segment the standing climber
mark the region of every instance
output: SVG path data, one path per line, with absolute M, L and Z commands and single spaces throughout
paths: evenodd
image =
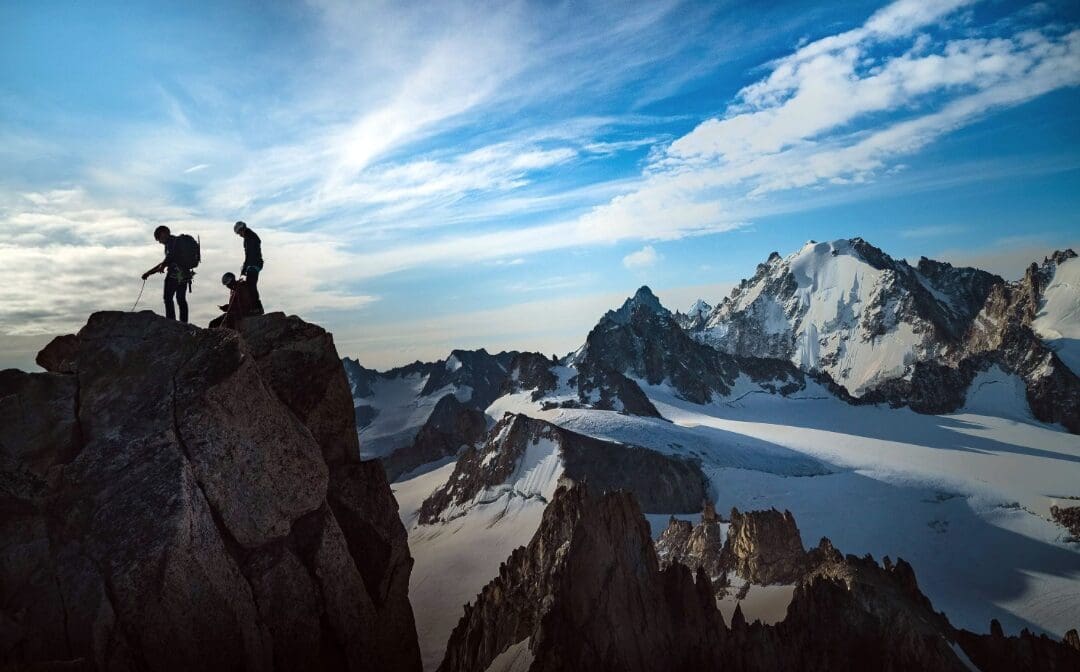
M 233 228 L 235 233 L 243 238 L 243 243 L 245 256 L 242 269 L 240 274 L 245 278 L 247 286 L 253 296 L 254 304 L 251 314 L 258 315 L 264 314 L 263 307 L 258 289 L 258 283 L 259 275 L 263 267 L 263 259 L 261 251 L 261 238 L 242 221 L 237 221 Z
M 158 226 L 154 232 L 154 238 L 165 247 L 165 258 L 161 263 L 142 274 L 144 282 L 151 274 L 166 272 L 164 284 L 164 298 L 166 317 L 171 320 L 176 318 L 173 302 L 174 297 L 179 310 L 179 320 L 184 323 L 188 323 L 188 306 L 185 294 L 190 290 L 195 273 L 193 269 L 200 263 L 200 247 L 196 239 L 186 234 L 172 235 L 169 228 L 165 226 Z

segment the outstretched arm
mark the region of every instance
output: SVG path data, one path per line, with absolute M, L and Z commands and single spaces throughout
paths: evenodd
M 165 270 L 167 263 L 167 259 L 159 264 L 146 271 L 141 277 L 144 281 L 151 275 L 157 273 L 163 272 Z

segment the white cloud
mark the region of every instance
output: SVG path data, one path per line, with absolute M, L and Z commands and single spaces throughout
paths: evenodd
M 635 271 L 641 271 L 652 267 L 656 265 L 662 257 L 658 254 L 653 246 L 649 245 L 639 250 L 626 255 L 622 260 L 623 265 L 628 269 Z
M 0 284 L 0 337 L 54 334 L 78 329 L 92 311 L 130 310 L 141 288 L 140 274 L 163 259 L 163 249 L 151 238 L 154 227 L 165 224 L 176 233 L 185 232 L 201 238 L 203 258 L 190 301 L 192 322 L 205 323 L 217 313 L 215 306 L 224 301 L 218 280 L 225 271 L 238 272 L 244 252 L 229 223 L 198 217 L 185 209 L 152 203 L 103 207 L 79 189 L 30 194 L 0 202 L 0 264 L 6 280 Z M 374 297 L 354 294 L 345 287 L 352 261 L 339 242 L 317 235 L 260 229 L 267 265 L 259 285 L 268 309 L 304 312 L 322 309 L 353 310 L 373 301 Z M 162 312 L 161 276 L 150 277 L 138 308 Z

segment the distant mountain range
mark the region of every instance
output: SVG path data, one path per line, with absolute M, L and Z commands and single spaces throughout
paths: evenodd
M 444 360 L 377 372 L 346 358 L 362 454 L 382 460 L 394 489 L 417 563 L 410 587 L 426 669 L 564 669 L 566 655 L 581 656 L 569 669 L 595 669 L 590 651 L 609 646 L 615 659 L 647 669 L 700 669 L 721 658 L 736 669 L 918 668 L 959 670 L 975 659 L 981 669 L 1038 669 L 1070 664 L 1071 649 L 1047 638 L 972 634 L 997 617 L 1015 631 L 1031 622 L 1061 638 L 1080 616 L 1073 606 L 1047 612 L 1029 606 L 1075 593 L 1075 531 L 1080 421 L 1080 260 L 1068 249 L 1032 264 L 1018 281 L 922 258 L 913 266 L 857 239 L 808 244 L 785 258 L 774 252 L 725 299 L 697 301 L 686 313 L 669 311 L 647 286 L 599 318 L 578 349 L 560 358 L 529 352 L 454 351 Z M 764 511 L 720 522 L 712 508 L 779 506 L 787 505 L 812 528 L 862 550 L 911 556 L 928 585 L 924 597 L 908 564 L 841 556 L 827 541 L 806 553 L 791 515 Z M 574 621 L 581 611 L 603 613 L 613 626 Z M 928 597 L 971 632 L 955 627 L 931 608 Z M 1013 601 L 1007 609 L 985 589 L 991 584 Z M 1016 585 L 1020 568 L 1044 578 Z M 605 577 L 619 577 L 619 588 L 598 589 Z M 679 567 L 706 571 L 694 580 Z M 566 617 L 569 630 L 551 630 Z
M 641 288 L 619 308 L 604 314 L 578 350 L 558 360 L 530 352 L 453 351 L 446 360 L 414 364 L 379 373 L 347 357 L 344 362 L 354 397 L 363 454 L 383 459 L 391 478 L 477 442 L 484 435 L 482 413 L 501 395 L 527 392 L 541 407 L 586 408 L 660 417 L 640 385 L 669 386 L 679 398 L 700 404 L 760 393 L 791 395 L 805 390 L 808 380 L 849 403 L 905 406 L 921 413 L 949 413 L 961 408 L 978 374 L 1014 376 L 1022 382 L 1031 414 L 1041 421 L 1063 424 L 1071 433 L 1080 432 L 1080 264 L 1073 250 L 1063 250 L 1031 265 L 1021 280 L 1011 283 L 991 273 L 921 258 L 915 266 L 893 258 L 860 238 L 822 243 L 811 241 L 786 258 L 774 253 L 715 307 L 701 299 L 686 313 L 668 311 L 647 286 Z

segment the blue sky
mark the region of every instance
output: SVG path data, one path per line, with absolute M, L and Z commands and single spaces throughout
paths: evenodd
M 92 310 L 129 308 L 139 289 L 139 274 L 161 258 L 150 234 L 159 223 L 202 236 L 205 259 L 193 298 L 195 320 L 207 320 L 220 299 L 216 278 L 242 261 L 230 223 L 243 218 L 264 237 L 267 265 L 262 279 L 268 307 L 297 313 L 333 329 L 342 352 L 379 367 L 444 356 L 452 347 L 523 348 L 562 353 L 576 346 L 602 311 L 647 282 L 675 309 L 700 296 L 714 303 L 773 250 L 788 254 L 806 241 L 860 235 L 897 257 L 930 256 L 1014 276 L 1031 260 L 1080 241 L 1080 7 L 1074 2 L 1018 3 L 962 0 L 824 3 L 361 3 L 314 0 L 307 2 L 121 3 L 13 2 L 0 5 L 0 335 L 0 365 L 30 366 L 34 351 L 52 335 L 77 329 Z M 153 279 L 141 304 L 160 311 L 158 280 Z

